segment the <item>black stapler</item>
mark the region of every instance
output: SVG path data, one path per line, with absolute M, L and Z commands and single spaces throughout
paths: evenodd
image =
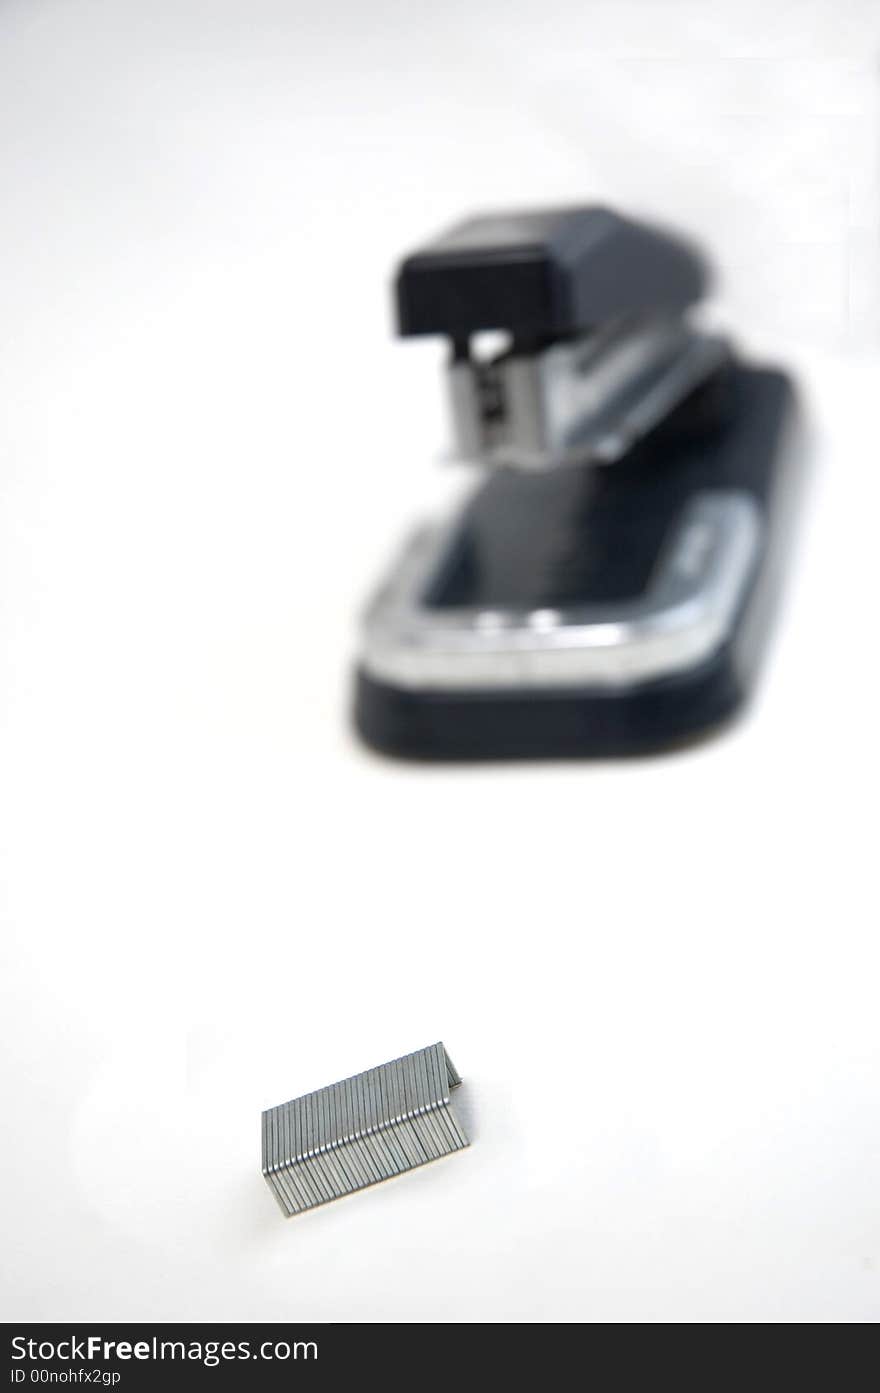
M 626 754 L 673 746 L 724 722 L 747 695 L 759 650 L 784 428 L 793 406 L 792 386 L 783 372 L 741 363 L 724 338 L 694 328 L 687 315 L 707 290 L 708 272 L 698 251 L 676 236 L 596 206 L 474 217 L 405 259 L 395 281 L 400 334 L 445 335 L 452 345 L 446 374 L 456 453 L 482 467 L 479 483 L 456 518 L 417 533 L 372 602 L 365 619 L 355 701 L 356 728 L 372 747 L 405 757 L 459 759 Z M 488 330 L 496 351 L 483 352 Z

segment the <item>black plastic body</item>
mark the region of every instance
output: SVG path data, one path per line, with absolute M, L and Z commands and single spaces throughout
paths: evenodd
M 555 604 L 624 599 L 642 592 L 670 528 L 690 495 L 713 488 L 746 490 L 759 502 L 765 521 L 762 557 L 727 641 L 710 659 L 691 671 L 624 689 L 448 691 L 402 690 L 357 674 L 355 725 L 368 745 L 387 753 L 420 759 L 473 759 L 628 755 L 660 750 L 697 737 L 730 718 L 748 694 L 756 669 L 769 602 L 770 556 L 791 483 L 780 476 L 784 428 L 794 406 L 790 382 L 781 372 L 734 367 L 697 393 L 617 465 L 519 478 L 506 472 L 490 479 L 465 512 L 454 559 L 425 595 L 428 604 Z
M 470 218 L 401 262 L 396 283 L 398 324 L 401 335 L 446 334 L 462 346 L 472 334 L 487 330 L 508 330 L 518 344 L 532 344 L 580 333 L 600 325 L 634 316 L 679 315 L 706 293 L 708 274 L 700 253 L 678 237 L 597 206 L 494 215 Z

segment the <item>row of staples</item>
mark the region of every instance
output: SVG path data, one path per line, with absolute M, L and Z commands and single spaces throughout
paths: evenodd
M 263 1112 L 262 1119 L 262 1171 L 286 1216 L 296 1214 L 467 1147 L 467 1138 L 451 1107 L 450 1094 L 461 1081 L 441 1042 Z

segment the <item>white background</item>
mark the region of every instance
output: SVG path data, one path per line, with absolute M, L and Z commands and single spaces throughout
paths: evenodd
M 880 14 L 872 0 L 741 0 L 308 4 L 278 0 L 6 0 L 0 11 L 0 713 L 2 725 L 2 1315 L 7 1318 L 694 1321 L 870 1321 L 880 1316 L 876 559 L 880 534 L 876 409 L 880 390 Z M 595 199 L 678 223 L 712 246 L 722 274 L 716 312 L 752 352 L 796 367 L 811 420 L 812 481 L 784 620 L 749 717 L 718 741 L 654 762 L 430 769 L 383 763 L 353 742 L 346 712 L 357 608 L 407 530 L 445 486 L 438 344 L 393 344 L 387 283 L 397 255 L 469 210 Z M 259 1110 L 442 1037 L 466 1081 L 459 1097 L 475 1141 L 467 1153 L 286 1224 L 259 1175 Z

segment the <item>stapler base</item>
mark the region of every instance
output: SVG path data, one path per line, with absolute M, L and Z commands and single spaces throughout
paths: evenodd
M 365 742 L 386 753 L 420 759 L 475 759 L 627 755 L 662 750 L 702 735 L 732 717 L 751 689 L 763 626 L 755 612 L 766 608 L 764 580 L 784 486 L 779 477 L 784 428 L 794 401 L 789 381 L 782 373 L 730 364 L 615 465 L 555 469 L 539 474 L 496 470 L 451 525 L 422 532 L 410 546 L 368 610 L 356 686 L 355 723 Z

